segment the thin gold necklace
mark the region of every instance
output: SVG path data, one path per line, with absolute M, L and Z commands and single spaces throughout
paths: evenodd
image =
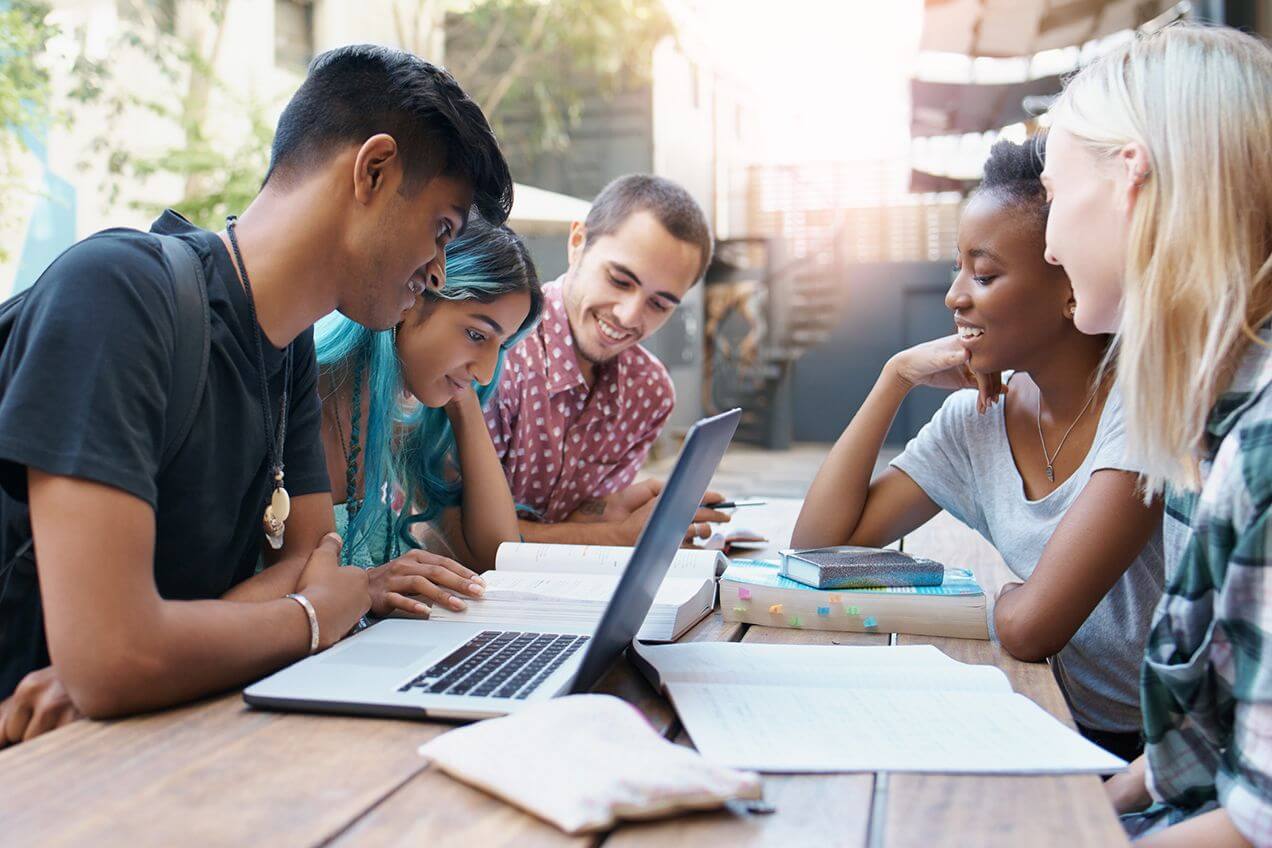
M 1054 453 L 1049 455 L 1047 449 L 1041 425 L 1041 390 L 1038 394 L 1036 420 L 1039 437 L 1046 464 L 1045 469 L 1046 476 L 1049 482 L 1054 482 L 1054 463 L 1067 439 L 1076 425 L 1091 406 L 1099 391 L 1099 385 L 1097 385 L 1087 402 L 1066 431 Z

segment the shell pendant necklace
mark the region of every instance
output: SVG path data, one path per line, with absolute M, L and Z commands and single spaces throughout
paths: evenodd
M 290 513 L 290 499 L 284 484 L 285 478 L 283 456 L 287 427 L 292 371 L 292 357 L 293 345 L 289 343 L 284 354 L 284 382 L 276 431 L 271 408 L 261 332 L 250 282 L 240 251 L 235 232 L 237 217 L 232 215 L 226 218 L 227 233 L 238 271 L 241 277 L 249 309 L 257 359 L 262 415 L 266 440 L 268 469 L 272 487 L 272 494 L 265 508 L 262 523 L 266 539 L 272 550 L 281 549 L 284 543 L 285 525 Z

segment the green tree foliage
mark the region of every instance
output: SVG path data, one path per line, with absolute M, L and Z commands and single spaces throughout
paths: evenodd
M 474 0 L 466 10 L 446 16 L 446 62 L 452 72 L 483 107 L 513 161 L 531 161 L 541 154 L 559 152 L 569 146 L 571 131 L 577 126 L 588 99 L 641 88 L 649 82 L 653 48 L 673 28 L 660 0 Z M 516 134 L 502 131 L 513 122 L 517 128 Z
M 160 175 L 177 176 L 184 182 L 179 200 L 166 199 L 198 225 L 218 228 L 227 213 L 241 211 L 255 195 L 267 167 L 272 131 L 271 102 L 243 102 L 214 73 L 225 32 L 225 13 L 230 0 L 121 0 L 122 33 L 106 53 L 110 60 L 94 62 L 80 56 L 73 74 L 72 98 L 102 108 L 107 118 L 92 144 L 92 154 L 106 158 L 109 174 L 108 197 L 113 203 Z M 440 8 L 455 10 L 445 15 L 447 65 L 488 113 L 513 163 L 567 148 L 588 98 L 640 87 L 648 83 L 653 46 L 672 29 L 660 0 L 391 0 L 399 45 L 428 57 L 428 31 Z M 151 138 L 138 138 L 130 123 L 139 113 L 160 117 L 177 141 L 157 150 Z M 124 52 L 141 55 L 152 70 L 141 79 L 123 79 L 113 70 Z M 248 119 L 248 131 L 235 134 L 231 141 L 213 131 L 227 117 Z M 131 200 L 129 206 L 151 214 L 166 203 Z M 515 123 L 516 132 L 503 132 L 506 117 Z
M 8 4 L 0 0 L 0 125 L 5 126 L 5 144 L 17 142 L 14 128 L 36 126 L 47 117 L 50 82 L 48 71 L 41 64 L 48 42 L 58 31 L 46 21 L 50 7 L 38 0 L 16 0 Z
M 152 215 L 170 204 L 200 226 L 219 230 L 227 214 L 241 212 L 256 194 L 267 167 L 273 128 L 263 103 L 245 100 L 233 94 L 214 72 L 225 34 L 225 15 L 229 0 L 183 0 L 178 7 L 155 0 L 131 0 L 120 36 L 107 54 L 112 59 L 95 63 L 81 56 L 75 69 L 76 89 L 71 96 L 104 108 L 106 121 L 92 143 L 92 153 L 105 158 L 111 181 L 108 187 L 110 202 L 117 202 L 125 188 L 144 186 L 156 175 L 176 175 L 184 183 L 179 199 L 129 201 L 129 206 Z M 156 147 L 129 130 L 129 124 L 139 113 L 158 117 L 165 126 L 175 129 L 173 143 Z M 152 76 L 142 80 L 121 78 L 114 70 L 115 57 L 128 50 L 152 69 Z M 248 120 L 248 130 L 228 142 L 213 129 L 228 116 Z
M 25 147 L 19 129 L 39 130 L 49 116 L 50 76 L 42 63 L 48 43 L 57 33 L 57 29 L 47 22 L 48 6 L 38 0 L 15 0 L 9 3 L 0 0 L 0 219 L 7 219 L 12 213 L 12 201 L 22 182 L 17 179 L 18 158 Z

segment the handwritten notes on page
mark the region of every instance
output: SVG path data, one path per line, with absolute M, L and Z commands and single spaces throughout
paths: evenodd
M 781 773 L 876 771 L 904 771 L 957 773 L 1109 773 L 1121 770 L 1126 763 L 1082 738 L 1024 696 L 1013 693 L 1005 676 L 996 667 L 961 664 L 931 646 L 881 647 L 815 646 L 733 643 L 636 646 L 641 659 L 654 669 L 698 750 L 707 758 L 735 767 Z

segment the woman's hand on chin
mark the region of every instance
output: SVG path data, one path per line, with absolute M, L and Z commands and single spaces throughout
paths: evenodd
M 444 405 L 444 410 L 453 421 L 473 413 L 479 417 L 483 415 L 480 402 L 471 382 L 467 387 Z
M 960 342 L 956 333 L 951 335 L 916 345 L 893 356 L 886 367 L 907 390 L 916 386 L 926 386 L 954 390 L 969 388 L 978 389 L 977 410 L 982 413 L 1008 391 L 998 372 L 982 373 L 973 372 L 968 365 L 969 353 Z

